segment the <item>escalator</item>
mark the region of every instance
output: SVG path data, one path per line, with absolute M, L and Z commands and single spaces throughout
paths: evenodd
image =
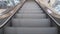
M 5 27 L 4 30 L 4 34 L 58 34 L 58 30 L 57 27 L 51 26 L 51 22 L 49 18 L 47 18 L 47 16 L 43 11 L 34 0 L 30 0 L 26 1 L 26 2 L 20 10 L 15 14 L 13 18 L 12 17 L 10 24 L 11 22 L 11 26 Z

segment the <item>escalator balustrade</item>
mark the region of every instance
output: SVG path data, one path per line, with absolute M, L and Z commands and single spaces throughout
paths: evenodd
M 40 7 L 39 7 L 35 1 L 27 1 L 23 6 L 18 12 L 18 14 L 17 12 L 13 18 L 12 17 L 11 24 L 13 26 L 9 27 L 6 27 L 4 30 L 4 34 L 59 34 L 57 32 L 57 28 L 55 27 L 51 27 L 51 23 L 49 17 L 48 19 L 46 15 Z

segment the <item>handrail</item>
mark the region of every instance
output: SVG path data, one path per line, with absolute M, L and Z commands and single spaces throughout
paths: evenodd
M 6 18 L 10 16 L 9 12 L 14 9 L 18 4 L 19 6 L 19 2 L 16 6 L 9 8 L 6 9 L 6 11 L 2 12 L 0 16 L 0 19 L 2 19 Z M 21 1 L 22 1 L 23 0 L 21 0 Z
M 54 13 L 54 16 L 52 13 L 52 16 L 57 17 L 55 18 L 60 18 L 60 14 L 57 13 L 59 12 L 55 12 L 57 11 L 53 8 L 47 3 L 43 2 L 40 0 L 35 0 L 37 1 L 41 4 L 48 8 L 48 9 L 52 11 L 53 14 Z
M 13 10 L 8 13 L 9 15 L 10 13 L 10 15 L 5 22 L 1 25 L 0 24 L 0 29 L 4 27 L 13 16 L 18 10 L 22 7 L 26 0 L 22 0 L 24 1 L 22 3 L 17 5 Z
M 60 24 L 51 16 L 53 15 L 51 15 L 42 8 L 42 7 L 39 2 L 35 0 L 39 6 L 41 6 L 41 7 L 47 14 L 55 23 L 56 25 L 60 26 Z
M 10 7 L 12 8 L 5 8 L 7 9 L 3 12 L 2 12 L 0 16 L 6 14 L 10 12 L 8 11 L 10 11 L 15 7 Z

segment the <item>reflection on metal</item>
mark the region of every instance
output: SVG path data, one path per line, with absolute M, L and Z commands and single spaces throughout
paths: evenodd
M 47 10 L 49 14 L 52 14 L 52 11 L 48 9 Z

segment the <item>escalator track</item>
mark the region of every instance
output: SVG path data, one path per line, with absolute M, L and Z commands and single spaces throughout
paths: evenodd
M 51 27 L 51 22 L 49 18 L 47 18 L 47 16 L 43 11 L 37 4 L 35 1 L 29 0 L 30 1 L 26 1 L 26 2 L 23 6 L 14 16 L 11 20 L 10 25 L 12 26 L 5 27 L 4 30 L 4 34 L 58 34 L 58 32 L 57 27 Z

